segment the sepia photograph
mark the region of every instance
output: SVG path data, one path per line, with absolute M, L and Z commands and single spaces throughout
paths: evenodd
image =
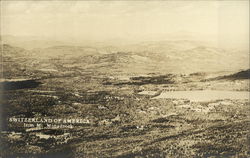
M 250 158 L 250 97 L 249 28 L 249 0 L 92 0 L 0 0 L 0 69 L 0 158 Z

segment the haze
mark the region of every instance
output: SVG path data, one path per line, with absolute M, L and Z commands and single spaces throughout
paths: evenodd
M 35 36 L 65 40 L 96 40 L 100 41 L 111 40 L 128 40 L 139 41 L 145 40 L 150 41 L 159 40 L 174 39 L 205 40 L 217 43 L 217 45 L 238 45 L 248 47 L 249 23 L 249 1 L 196 1 L 153 1 L 149 2 L 141 1 L 131 2 L 133 1 L 96 1 L 92 2 L 88 1 L 55 1 L 51 2 L 41 1 L 37 2 L 33 1 L 1 1 L 1 35 L 5 34 L 17 36 Z

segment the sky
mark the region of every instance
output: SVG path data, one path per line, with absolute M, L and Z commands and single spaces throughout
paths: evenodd
M 173 36 L 191 36 L 193 35 L 197 37 L 230 42 L 249 41 L 248 37 L 249 33 L 249 0 L 221 1 L 192 1 L 187 1 L 51 1 L 1 1 L 1 28 L 2 34 L 7 34 L 17 36 L 35 36 L 61 38 L 88 39 L 95 40 L 122 39 L 135 39 L 160 40 Z

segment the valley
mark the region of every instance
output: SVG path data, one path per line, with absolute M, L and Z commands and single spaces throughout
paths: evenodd
M 190 42 L 184 41 L 176 42 L 151 43 L 115 48 L 113 53 L 103 53 L 105 47 L 101 48 L 70 46 L 54 46 L 47 48 L 40 48 L 28 50 L 6 44 L 2 46 L 3 53 L 2 55 L 3 77 L 0 85 L 2 89 L 1 94 L 1 157 L 63 157 L 186 157 L 249 157 L 249 71 L 246 53 L 232 54 L 226 53 L 219 49 L 196 45 Z M 47 124 L 42 124 L 41 128 L 24 127 L 22 122 L 8 122 L 8 118 L 14 118 L 83 119 L 87 121 L 82 124 L 66 124 L 57 128 L 47 127 Z M 74 128 L 70 128 L 65 125 L 72 125 Z

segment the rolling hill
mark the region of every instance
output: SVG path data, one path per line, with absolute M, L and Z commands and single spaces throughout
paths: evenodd
M 161 74 L 174 73 L 184 73 L 205 72 L 228 71 L 237 71 L 243 69 L 248 69 L 248 53 L 242 52 L 231 52 L 216 48 L 207 46 L 200 43 L 188 41 L 161 41 L 157 42 L 145 42 L 134 45 L 129 45 L 118 47 L 112 47 L 108 46 L 103 48 L 90 46 L 72 46 L 68 45 L 54 46 L 46 48 L 38 48 L 30 50 L 26 50 L 16 47 L 4 48 L 4 51 L 11 52 L 23 52 L 24 56 L 31 58 L 38 63 L 40 63 L 39 69 L 44 69 L 43 65 L 46 65 L 46 69 L 60 65 L 63 67 L 75 67 L 85 70 L 96 71 L 106 73 L 127 73 L 125 74 L 133 73 L 138 74 L 157 73 Z

